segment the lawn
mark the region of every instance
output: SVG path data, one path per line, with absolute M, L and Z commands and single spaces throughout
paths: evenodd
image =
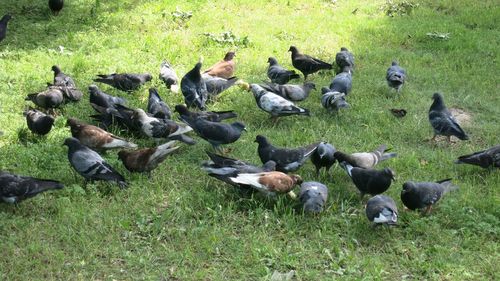
M 45 1 L 2 0 L 0 15 L 13 14 L 6 39 L 0 43 L 0 131 L 0 170 L 58 180 L 65 184 L 64 190 L 44 194 L 15 206 L 1 204 L 0 209 L 0 280 L 270 280 L 273 273 L 295 271 L 297 280 L 499 280 L 500 248 L 500 172 L 452 163 L 458 156 L 499 144 L 500 118 L 499 76 L 500 8 L 497 1 L 448 0 L 403 1 L 414 5 L 412 10 L 384 1 L 269 0 L 171 1 L 102 1 L 80 0 L 68 1 L 58 17 L 51 16 Z M 300 105 L 311 110 L 312 117 L 296 116 L 283 118 L 276 125 L 256 105 L 252 94 L 235 87 L 222 94 L 216 102 L 208 105 L 209 110 L 234 109 L 248 128 L 239 141 L 230 145 L 232 157 L 259 164 L 255 135 L 266 135 L 275 145 L 293 147 L 324 140 L 347 152 L 370 151 L 383 142 L 400 155 L 377 167 L 390 167 L 397 173 L 397 179 L 386 193 L 395 199 L 400 210 L 399 228 L 372 228 L 365 215 L 357 190 L 343 170 L 336 166 L 331 175 L 316 177 L 313 165 L 309 162 L 297 172 L 305 179 L 323 182 L 330 188 L 326 210 L 319 216 L 304 215 L 298 202 L 283 196 L 274 201 L 245 194 L 208 176 L 199 168 L 210 145 L 199 138 L 195 146 L 184 146 L 149 176 L 127 172 L 113 151 L 103 156 L 131 183 L 126 191 L 107 183 L 91 183 L 85 189 L 83 180 L 69 165 L 63 140 L 71 134 L 65 125 L 67 116 L 91 122 L 87 88 L 97 73 L 128 72 L 151 72 L 154 80 L 130 95 L 99 84 L 103 91 L 128 98 L 130 106 L 146 108 L 148 87 L 156 87 L 170 106 L 183 102 L 182 95 L 170 93 L 157 77 L 161 61 L 168 58 L 180 77 L 192 68 L 200 56 L 204 57 L 204 68 L 222 59 L 227 50 L 236 50 L 237 76 L 249 82 L 266 80 L 267 58 L 274 55 L 283 66 L 292 68 L 288 51 L 290 44 L 305 52 L 331 62 L 342 45 L 352 50 L 357 60 L 352 92 L 347 98 L 352 107 L 337 115 L 328 112 L 320 106 L 320 91 L 315 91 Z M 23 100 L 26 95 L 43 89 L 52 79 L 51 67 L 56 64 L 73 77 L 85 94 L 81 102 L 65 105 L 47 137 L 35 137 L 28 130 L 22 111 L 31 104 Z M 470 137 L 470 141 L 429 143 L 432 134 L 427 115 L 433 92 L 442 92 L 447 105 L 465 111 L 471 118 L 463 127 Z M 434 181 L 451 177 L 460 189 L 447 195 L 428 217 L 404 210 L 399 197 L 402 184 L 407 180 Z M 388 90 L 384 74 L 393 59 L 407 70 L 409 78 L 399 97 Z M 329 71 L 309 76 L 319 88 L 328 85 L 335 73 Z M 142 147 L 153 146 L 155 142 L 116 130 L 116 134 L 130 138 Z M 389 108 L 405 108 L 409 113 L 400 120 L 390 114 Z M 235 40 L 215 40 L 222 32 L 231 32 Z M 448 34 L 443 40 L 426 33 Z

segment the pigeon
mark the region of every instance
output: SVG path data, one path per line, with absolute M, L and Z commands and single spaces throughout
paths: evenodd
M 329 87 L 333 92 L 336 92 L 343 93 L 347 96 L 349 94 L 352 88 L 352 75 L 350 71 L 346 72 L 342 72 L 336 75 L 333 79 Z
M 35 134 L 41 135 L 45 135 L 49 133 L 51 130 L 55 120 L 53 117 L 35 109 L 28 109 L 30 110 L 23 112 L 26 117 L 27 123 L 29 130 Z
M 118 184 L 120 188 L 126 188 L 127 184 L 123 176 L 120 174 L 112 167 L 96 152 L 82 144 L 78 139 L 71 137 L 64 140 L 64 145 L 68 146 L 68 159 L 71 165 L 85 180 L 85 182 L 97 180 L 106 181 L 113 181 Z
M 303 182 L 300 189 L 299 198 L 303 206 L 304 211 L 314 214 L 317 214 L 323 211 L 325 203 L 326 203 L 328 195 L 328 188 L 324 184 L 317 182 Z
M 346 48 L 345 47 L 341 47 L 341 51 L 336 54 L 335 61 L 340 71 L 342 72 L 347 69 L 349 69 L 353 70 L 354 68 L 354 57 L 352 53 Z
M 4 40 L 6 36 L 7 28 L 8 23 L 12 16 L 8 14 L 5 14 L 0 20 L 0 42 Z
M 455 161 L 456 164 L 467 164 L 476 165 L 485 168 L 493 167 L 500 168 L 500 144 L 485 150 L 466 155 L 458 157 L 458 160 Z
M 170 141 L 166 143 L 152 148 L 146 148 L 138 150 L 133 151 L 123 150 L 119 151 L 118 157 L 123 163 L 126 168 L 131 172 L 150 172 L 158 167 L 158 165 L 164 161 L 171 153 L 179 148 L 178 146 L 174 146 L 175 141 Z
M 338 112 L 340 109 L 345 108 L 349 108 L 350 106 L 347 102 L 345 96 L 346 98 L 346 94 L 334 91 L 326 87 L 322 87 L 321 92 L 322 90 L 321 102 L 322 106 L 329 111 L 333 111 Z
M 208 94 L 207 89 L 205 82 L 200 73 L 200 70 L 202 65 L 201 58 L 200 60 L 193 69 L 188 72 L 181 80 L 181 90 L 184 96 L 185 104 L 189 107 L 196 107 L 201 110 L 205 110 L 205 104 L 208 98 Z
M 341 165 L 346 171 L 351 178 L 353 182 L 360 192 L 360 197 L 363 198 L 365 194 L 376 195 L 380 194 L 386 191 L 390 186 L 393 180 L 395 180 L 395 173 L 391 169 L 387 168 L 382 170 L 366 169 L 362 168 L 354 167 L 349 164 L 345 162 L 341 162 Z
M 114 106 L 106 108 L 91 104 L 92 106 L 99 114 L 89 116 L 95 120 L 100 123 L 99 125 L 104 128 L 109 128 L 113 124 L 117 124 L 122 127 L 127 129 L 132 132 L 141 132 L 141 125 L 137 120 L 133 118 L 135 111 L 132 109 L 120 104 L 115 104 Z
M 397 62 L 393 61 L 391 66 L 387 70 L 386 79 L 389 86 L 390 87 L 396 89 L 397 93 L 399 93 L 406 79 L 406 73 L 405 69 L 401 68 L 398 64 Z
M 439 135 L 447 136 L 450 143 L 451 141 L 451 136 L 455 136 L 461 140 L 467 140 L 469 139 L 466 133 L 462 129 L 455 119 L 451 114 L 446 107 L 444 103 L 443 96 L 439 93 L 434 93 L 432 99 L 434 100 L 429 110 L 429 119 L 430 123 L 434 130 L 434 135 L 431 141 L 435 141 L 436 137 Z
M 83 97 L 83 93 L 79 90 L 78 90 L 74 81 L 71 77 L 62 72 L 60 68 L 56 64 L 51 68 L 54 73 L 54 78 L 52 84 L 48 83 L 48 87 L 54 86 L 58 86 L 61 91 L 63 92 L 63 96 L 71 101 L 79 101 Z
M 192 119 L 201 118 L 209 121 L 216 122 L 220 122 L 227 119 L 236 118 L 237 114 L 232 111 L 208 111 L 192 112 L 184 105 L 176 105 L 174 111 L 178 113 L 181 117 L 181 120 L 187 116 L 187 118 Z
M 30 100 L 36 105 L 41 108 L 45 109 L 49 109 L 58 108 L 62 104 L 64 100 L 63 91 L 57 86 L 50 86 L 47 90 L 37 93 L 29 94 L 25 100 Z
M 317 146 L 317 149 L 312 153 L 311 157 L 311 161 L 314 165 L 316 169 L 316 175 L 319 176 L 321 168 L 325 167 L 327 173 L 336 160 L 333 154 L 337 151 L 336 150 L 334 146 L 328 143 L 324 142 L 320 142 Z
M 80 141 L 80 143 L 94 150 L 105 151 L 105 150 L 121 148 L 137 148 L 136 144 L 129 142 L 124 139 L 114 135 L 98 127 L 91 125 L 85 123 L 74 118 L 69 118 L 66 125 L 70 126 L 71 130 L 72 136 Z
M 91 85 L 88 87 L 89 91 L 89 100 L 91 105 L 99 112 L 101 112 L 94 107 L 94 105 L 96 105 L 102 107 L 105 109 L 108 108 L 113 107 L 117 104 L 125 105 L 127 102 L 124 98 L 112 96 L 112 95 L 107 94 L 99 89 L 96 85 Z
M 271 114 L 271 118 L 276 121 L 278 117 L 282 116 L 295 115 L 303 115 L 310 116 L 309 110 L 297 106 L 292 102 L 280 96 L 265 90 L 265 89 L 260 86 L 256 84 L 250 84 L 250 88 L 255 98 L 257 104 L 260 109 Z
M 154 117 L 161 119 L 171 119 L 171 111 L 169 107 L 161 98 L 158 92 L 155 88 L 150 88 L 149 91 L 148 105 L 147 107 L 148 113 L 149 113 Z
M 103 74 L 99 74 L 96 76 L 100 77 L 93 80 L 95 82 L 100 82 L 111 86 L 121 91 L 130 92 L 138 89 L 144 84 L 152 79 L 152 76 L 148 73 L 142 74 L 138 74 L 122 73 L 120 74 L 114 73 L 109 75 Z
M 50 9 L 55 16 L 57 16 L 59 13 L 61 9 L 62 11 L 64 4 L 64 0 L 49 0 L 48 3 Z
M 174 93 L 178 93 L 179 89 L 179 80 L 175 71 L 168 61 L 163 61 L 161 64 L 159 77 L 165 84 L 168 89 L 169 89 Z
M 16 204 L 24 200 L 35 196 L 43 192 L 51 190 L 55 190 L 64 188 L 64 185 L 57 181 L 52 180 L 40 179 L 26 176 L 22 176 L 9 173 L 4 171 L 0 171 L 0 197 L 3 202 L 11 204 Z
M 407 112 L 405 109 L 396 109 L 392 108 L 394 109 L 390 109 L 391 113 L 396 117 L 402 118 L 402 117 L 406 116 Z
M 268 196 L 273 196 L 277 193 L 286 193 L 292 198 L 296 198 L 295 194 L 292 190 L 294 186 L 302 183 L 303 181 L 301 177 L 297 175 L 288 175 L 284 173 L 276 171 L 270 171 L 272 172 L 252 173 L 240 173 L 228 179 L 237 184 L 247 185 Z
M 220 77 L 225 79 L 229 79 L 232 78 L 235 70 L 235 62 L 232 60 L 235 56 L 235 52 L 231 51 L 227 52 L 223 60 L 218 62 L 204 72 L 205 73 L 211 76 Z
M 142 109 L 135 109 L 132 118 L 133 120 L 138 122 L 141 132 L 145 135 L 154 139 L 158 142 L 162 139 L 168 138 L 179 135 L 184 134 L 192 130 L 192 128 L 188 126 L 183 125 L 170 120 L 166 120 L 148 116 Z
M 423 214 L 429 214 L 432 209 L 432 206 L 438 202 L 445 193 L 458 189 L 458 187 L 451 184 L 451 179 L 446 179 L 436 182 L 416 182 L 408 181 L 403 184 L 403 188 L 401 192 L 401 199 L 403 203 L 408 209 L 412 210 L 419 209 L 423 209 Z
M 262 162 L 265 163 L 271 160 L 275 161 L 277 165 L 276 168 L 277 171 L 286 172 L 286 173 L 295 171 L 299 169 L 305 162 L 315 151 L 320 143 L 316 143 L 302 147 L 291 149 L 275 147 L 267 140 L 267 138 L 259 134 L 254 141 L 258 143 L 258 154 Z
M 390 225 L 397 225 L 398 212 L 397 207 L 395 201 L 391 197 L 384 195 L 376 195 L 368 200 L 365 209 L 366 215 L 369 221 L 374 223 L 374 225 L 379 225 L 383 224 Z
M 333 154 L 339 163 L 346 162 L 354 167 L 357 167 L 366 169 L 370 169 L 380 162 L 388 159 L 396 157 L 398 155 L 395 153 L 385 153 L 390 150 L 385 146 L 387 145 L 382 145 L 372 152 L 362 152 L 350 154 L 346 154 L 340 151 L 337 151 Z
M 269 66 L 267 72 L 267 74 L 268 78 L 272 81 L 270 82 L 280 84 L 282 85 L 287 83 L 291 80 L 300 78 L 301 77 L 292 70 L 288 70 L 279 65 L 277 61 L 274 57 L 269 57 L 268 60 Z
M 306 82 L 302 85 L 297 85 L 287 84 L 283 85 L 266 82 L 265 81 L 265 85 L 259 85 L 267 91 L 271 92 L 280 96 L 290 101 L 303 101 L 308 97 L 311 90 L 316 90 L 315 84 L 311 82 Z
M 323 61 L 301 53 L 299 51 L 295 46 L 290 46 L 289 51 L 291 53 L 292 65 L 297 69 L 302 72 L 304 76 L 304 80 L 307 80 L 307 76 L 320 70 L 325 69 L 332 69 L 332 65 Z
M 208 74 L 204 73 L 203 75 L 202 73 L 202 78 L 205 82 L 208 94 L 211 96 L 209 97 L 215 96 L 226 90 L 234 85 L 238 82 L 238 78 L 236 77 L 232 77 L 228 79 L 215 76 L 212 76 Z

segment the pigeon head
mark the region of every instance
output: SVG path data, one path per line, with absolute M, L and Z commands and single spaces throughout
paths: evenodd
M 131 119 L 133 119 L 137 120 L 142 118 L 146 116 L 147 118 L 147 115 L 144 110 L 143 110 L 139 108 L 138 108 L 136 109 L 135 109 L 131 117 Z
M 246 128 L 244 124 L 240 122 L 235 122 L 231 124 L 231 126 L 241 132 L 242 131 L 246 131 Z
M 273 57 L 269 57 L 268 60 L 268 62 L 271 66 L 274 65 L 278 64 L 277 60 L 275 60 L 277 59 Z
M 254 95 L 256 99 L 260 98 L 262 95 L 266 94 L 266 92 L 260 85 L 256 84 L 250 84 L 250 90 Z
M 432 97 L 433 101 L 434 100 L 432 105 L 430 109 L 433 110 L 439 110 L 444 108 L 445 107 L 443 98 L 442 94 L 438 93 L 434 93 Z
M 432 99 L 436 101 L 437 100 L 443 100 L 443 98 L 442 94 L 436 92 L 436 93 L 433 94 Z
M 329 149 L 327 148 L 329 148 L 327 143 L 323 142 L 321 142 L 317 147 L 317 153 L 319 154 L 320 158 L 322 158 L 327 154 Z
M 349 50 L 345 47 L 341 47 L 341 51 L 347 51 Z
M 4 15 L 0 21 L 1 22 L 7 22 L 13 17 L 9 14 L 5 14 L 7 15 Z
M 291 54 L 295 54 L 298 53 L 298 49 L 294 46 L 290 46 L 289 50 L 288 51 L 293 53 Z
M 412 190 L 415 186 L 413 182 L 409 181 L 403 184 L 401 193 L 403 194 Z
M 396 176 L 395 172 L 389 168 L 385 168 L 384 171 L 385 174 L 390 176 L 392 180 L 395 180 Z
M 74 147 L 80 145 L 80 141 L 77 139 L 73 137 L 68 137 L 70 138 L 66 138 L 63 144 L 64 145 L 65 145 L 69 147 Z
M 392 61 L 392 64 L 390 65 L 394 66 L 398 65 L 397 61 Z
M 276 165 L 277 165 L 275 161 L 271 160 L 267 161 L 263 166 L 264 167 L 262 167 L 265 172 L 275 171 L 276 169 Z
M 144 75 L 145 82 L 146 81 L 151 81 L 152 79 L 152 75 L 148 73 Z
M 265 137 L 261 135 L 257 135 L 255 141 L 253 142 L 257 142 L 260 145 L 268 145 L 269 143 L 266 137 Z
M 178 104 L 179 105 L 175 105 L 174 112 L 176 112 L 180 114 L 181 115 L 185 115 L 189 112 L 188 108 L 184 105 Z
M 79 132 L 83 123 L 78 120 L 74 118 L 69 118 L 66 123 L 66 127 L 67 126 L 71 127 L 71 131 L 73 135 Z
M 194 70 L 197 70 L 199 72 L 200 71 L 202 66 L 202 62 L 201 61 L 197 63 L 196 64 L 194 68 Z
M 293 174 L 289 176 L 292 178 L 292 179 L 294 183 L 294 185 L 299 185 L 303 183 L 303 179 L 298 175 Z
M 88 89 L 91 94 L 96 93 L 97 93 L 98 89 L 99 90 L 97 86 L 95 85 L 90 85 L 88 88 Z
M 305 82 L 304 85 L 304 87 L 311 90 L 312 89 L 316 90 L 316 87 L 314 83 L 312 82 Z
M 235 56 L 235 52 L 233 51 L 231 51 L 227 53 L 226 54 L 224 58 L 224 61 L 228 61 L 232 60 Z
M 57 65 L 53 65 L 52 68 L 51 68 L 55 75 L 59 74 L 60 72 L 61 74 L 61 70 Z

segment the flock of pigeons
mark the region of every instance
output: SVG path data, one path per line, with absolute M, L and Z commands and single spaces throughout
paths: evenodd
M 373 196 L 366 203 L 366 214 L 371 223 L 392 225 L 397 223 L 398 211 L 394 199 L 382 194 L 391 186 L 396 174 L 389 168 L 378 170 L 374 168 L 379 162 L 396 157 L 396 153 L 391 153 L 385 144 L 370 152 L 345 153 L 326 142 L 319 142 L 297 148 L 277 147 L 263 135 L 256 136 L 257 152 L 263 164 L 259 166 L 225 156 L 226 152 L 221 146 L 238 141 L 246 126 L 241 122 L 225 123 L 221 121 L 238 117 L 234 111 L 206 111 L 206 105 L 222 92 L 235 85 L 253 93 L 257 106 L 269 114 L 274 121 L 281 117 L 292 115 L 309 115 L 309 110 L 298 106 L 295 102 L 304 101 L 316 87 L 314 83 L 306 81 L 308 76 L 321 70 L 334 69 L 333 65 L 300 52 L 294 45 L 290 47 L 292 65 L 304 75 L 303 85 L 288 84 L 290 80 L 301 78 L 296 72 L 280 66 L 275 58 L 269 57 L 267 75 L 270 81 L 259 84 L 249 84 L 235 77 L 235 52 L 228 52 L 223 59 L 208 69 L 202 72 L 202 59 L 179 80 L 173 67 L 166 61 L 161 64 L 159 77 L 173 93 L 182 92 L 186 104 L 175 105 L 175 111 L 182 123 L 174 121 L 171 109 L 162 99 L 155 88 L 150 88 L 147 109 L 127 107 L 126 98 L 106 94 L 95 85 L 88 86 L 90 104 L 96 113 L 90 116 L 95 120 L 96 126 L 68 116 L 66 125 L 70 127 L 72 137 L 65 138 L 64 145 L 68 146 L 68 159 L 73 169 L 87 181 L 114 181 L 121 189 L 128 186 L 125 177 L 107 163 L 100 153 L 113 149 L 120 149 L 118 156 L 128 171 L 149 173 L 178 148 L 177 142 L 195 145 L 197 141 L 188 135 L 193 132 L 213 146 L 214 152 L 206 151 L 210 160 L 202 162 L 202 168 L 212 177 L 243 190 L 255 190 L 271 198 L 284 193 L 295 199 L 294 186 L 300 185 L 299 198 L 306 212 L 317 213 L 322 211 L 327 201 L 328 189 L 326 185 L 315 181 L 304 182 L 300 175 L 294 174 L 310 158 L 315 167 L 318 176 L 323 167 L 328 172 L 337 160 L 359 191 L 362 199 L 366 194 Z M 27 95 L 26 99 L 36 105 L 39 109 L 29 108 L 25 113 L 28 127 L 34 134 L 45 135 L 51 131 L 58 108 L 69 102 L 78 102 L 84 97 L 72 78 L 66 74 L 57 66 L 53 66 L 54 78 L 44 91 Z M 328 110 L 336 112 L 349 107 L 346 99 L 352 87 L 352 78 L 355 67 L 353 54 L 347 48 L 342 48 L 335 58 L 337 73 L 329 86 L 321 88 L 321 105 Z M 57 181 L 33 178 L 0 171 L 0 196 L 3 202 L 16 203 L 45 191 L 63 188 L 63 184 Z M 404 205 L 411 210 L 420 209 L 427 214 L 444 194 L 458 187 L 451 184 L 451 178 L 436 182 L 404 182 L 400 197 Z M 429 112 L 429 120 L 435 134 L 433 140 L 439 135 L 447 136 L 450 142 L 453 135 L 464 141 L 469 138 L 447 109 L 441 94 L 435 92 Z M 98 75 L 94 82 L 105 84 L 130 94 L 154 78 L 149 74 L 115 73 L 107 75 Z M 484 168 L 500 166 L 500 144 L 487 150 L 459 157 L 457 162 L 478 165 Z M 157 147 L 139 149 L 136 144 L 108 132 L 113 125 L 131 133 L 155 140 Z M 406 80 L 406 71 L 394 61 L 387 71 L 386 79 L 389 86 L 399 93 Z M 11 16 L 6 15 L 0 22 L 0 42 L 5 35 L 6 25 Z M 392 112 L 399 116 L 404 116 L 401 110 Z

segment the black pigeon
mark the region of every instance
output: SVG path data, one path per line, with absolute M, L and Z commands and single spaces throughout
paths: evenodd
M 281 148 L 276 147 L 271 144 L 267 139 L 267 138 L 259 134 L 254 141 L 258 143 L 258 154 L 262 162 L 265 163 L 271 160 L 277 163 L 276 170 L 287 173 L 288 172 L 292 172 L 298 170 L 305 162 L 314 152 L 316 150 L 319 143 L 315 143 L 310 145 L 293 149 Z
M 207 91 L 210 96 L 211 97 L 215 96 L 221 93 L 234 85 L 238 82 L 238 78 L 236 77 L 232 77 L 227 79 L 222 77 L 212 76 L 206 73 L 205 73 L 201 75 L 206 85 Z
M 268 61 L 269 65 L 267 72 L 267 75 L 271 82 L 283 85 L 287 83 L 291 80 L 300 78 L 301 77 L 292 70 L 288 70 L 279 65 L 277 61 L 274 57 L 269 57 Z
M 3 16 L 1 20 L 0 18 L 0 42 L 3 41 L 6 36 L 7 28 L 8 23 L 11 18 L 12 18 L 11 15 L 7 14 Z
M 184 105 L 176 105 L 174 111 L 178 113 L 179 113 L 181 120 L 186 117 L 190 119 L 202 118 L 203 119 L 214 122 L 220 122 L 223 120 L 229 119 L 237 117 L 237 114 L 232 111 L 208 111 L 192 112 Z
M 57 16 L 62 9 L 64 5 L 64 0 L 49 0 L 48 3 L 50 9 L 53 13 L 53 14 Z
M 435 141 L 436 137 L 439 135 L 447 136 L 450 143 L 451 141 L 451 136 L 455 136 L 461 140 L 468 140 L 468 136 L 462 129 L 455 119 L 448 110 L 445 106 L 443 96 L 439 93 L 434 93 L 432 99 L 434 100 L 430 108 L 429 113 L 429 119 L 430 123 L 434 130 L 434 135 L 431 141 Z
M 347 96 L 349 94 L 352 88 L 352 75 L 350 71 L 346 71 L 348 72 L 342 72 L 336 75 L 333 79 L 329 87 L 332 91 L 336 92 L 343 93 Z
M 168 89 L 175 93 L 178 93 L 179 87 L 179 83 L 177 75 L 175 71 L 168 61 L 163 61 L 161 64 L 159 77 L 165 84 Z
M 397 153 L 385 153 L 390 150 L 386 145 L 380 145 L 378 148 L 371 152 L 360 152 L 351 154 L 347 154 L 337 150 L 334 154 L 335 157 L 339 163 L 346 162 L 354 167 L 358 167 L 366 169 L 374 168 L 373 167 L 380 162 L 397 156 Z
M 123 176 L 120 174 L 105 161 L 98 153 L 83 145 L 82 145 L 78 139 L 71 137 L 65 140 L 64 145 L 68 146 L 68 159 L 71 165 L 80 175 L 84 177 L 85 181 L 92 181 L 96 180 L 109 181 L 115 181 L 122 189 L 128 186 Z
M 347 103 L 346 98 L 346 94 L 344 93 L 333 91 L 330 89 L 326 87 L 322 87 L 321 92 L 322 90 L 321 102 L 322 106 L 329 111 L 333 111 L 338 112 L 340 109 L 344 108 L 348 108 L 351 106 Z
M 391 197 L 384 195 L 376 195 L 368 200 L 366 206 L 365 210 L 368 220 L 372 222 L 376 225 L 386 224 L 389 225 L 397 225 L 398 213 L 397 207 L 395 201 Z
M 148 113 L 149 113 L 154 117 L 161 119 L 171 119 L 171 111 L 169 107 L 161 98 L 158 92 L 155 88 L 150 88 L 149 91 L 148 105 L 147 107 Z
M 500 168 L 500 144 L 490 148 L 486 150 L 481 151 L 466 155 L 458 157 L 458 160 L 455 161 L 456 164 L 467 164 L 476 165 L 485 168 L 493 167 Z
M 341 162 L 342 167 L 343 167 L 351 178 L 353 182 L 360 192 L 361 198 L 363 198 L 365 194 L 375 195 L 380 194 L 386 191 L 390 186 L 393 180 L 395 180 L 395 173 L 391 169 L 387 168 L 382 170 L 366 169 L 362 168 L 354 167 L 349 164 L 345 162 Z
M 445 193 L 458 189 L 458 187 L 451 184 L 451 179 L 446 179 L 436 182 L 416 182 L 408 181 L 403 184 L 403 188 L 401 192 L 401 199 L 403 203 L 407 208 L 411 210 L 420 209 L 424 209 L 422 213 L 427 214 L 432 210 L 432 206 L 438 202 Z
M 401 68 L 398 64 L 397 62 L 393 61 L 391 66 L 387 70 L 386 79 L 389 86 L 390 87 L 396 89 L 397 93 L 399 93 L 406 79 L 406 73 L 405 69 Z
M 323 61 L 301 53 L 299 51 L 295 46 L 290 46 L 289 51 L 291 53 L 292 65 L 297 69 L 303 73 L 305 81 L 308 75 L 316 72 L 323 69 L 332 69 L 332 65 Z
M 35 178 L 26 176 L 15 175 L 4 171 L 0 171 L 0 197 L 3 202 L 12 204 L 16 204 L 24 200 L 35 196 L 41 193 L 46 191 L 60 189 L 64 188 L 64 185 L 57 181 L 42 179 Z
M 53 117 L 35 109 L 31 109 L 23 113 L 27 116 L 26 117 L 28 128 L 35 134 L 41 135 L 45 135 L 50 132 L 51 129 L 55 121 Z
M 255 98 L 257 104 L 260 109 L 271 114 L 271 118 L 276 121 L 278 117 L 282 116 L 297 115 L 303 115 L 310 116 L 309 110 L 297 106 L 292 102 L 278 95 L 268 91 L 263 88 L 257 84 L 250 84 L 250 88 Z
M 327 173 L 336 160 L 333 154 L 337 151 L 336 150 L 334 146 L 330 144 L 325 142 L 320 142 L 322 143 L 319 143 L 316 150 L 315 150 L 311 156 L 311 160 L 315 167 L 317 176 L 319 176 L 320 170 L 321 168 L 325 167 Z
M 208 98 L 208 94 L 207 89 L 205 82 L 200 73 L 202 65 L 201 58 L 200 61 L 196 64 L 194 68 L 189 71 L 181 80 L 181 90 L 183 94 L 185 102 L 188 107 L 196 107 L 201 110 L 205 110 L 205 104 Z
M 315 214 L 322 212 L 326 203 L 328 196 L 328 188 L 324 184 L 317 182 L 303 182 L 300 189 L 299 198 L 303 206 L 304 211 Z
M 112 96 L 112 95 L 107 94 L 99 89 L 96 85 L 91 85 L 88 87 L 89 91 L 89 99 L 90 103 L 95 110 L 99 112 L 101 112 L 102 111 L 95 107 L 95 105 L 104 108 L 104 109 L 114 107 L 116 104 L 125 105 L 127 102 L 124 98 Z
M 105 75 L 99 74 L 97 78 L 92 81 L 96 82 L 100 82 L 111 86 L 121 91 L 130 92 L 138 89 L 144 84 L 152 79 L 152 76 L 148 73 L 143 74 L 139 74 L 121 73 L 122 74 L 112 73 L 114 74 Z
M 341 47 L 341 51 L 336 54 L 335 61 L 341 73 L 347 69 L 353 70 L 354 68 L 354 57 L 352 53 L 346 48 L 345 47 Z
M 311 82 L 306 82 L 302 85 L 297 85 L 287 84 L 283 85 L 266 82 L 265 81 L 265 85 L 259 85 L 266 90 L 270 92 L 274 93 L 290 101 L 302 101 L 306 99 L 309 95 L 310 91 L 316 88 L 315 84 Z
M 64 95 L 62 90 L 57 86 L 50 86 L 47 90 L 37 93 L 29 94 L 24 100 L 30 100 L 36 105 L 41 108 L 45 109 L 49 109 L 58 108 L 64 101 Z

